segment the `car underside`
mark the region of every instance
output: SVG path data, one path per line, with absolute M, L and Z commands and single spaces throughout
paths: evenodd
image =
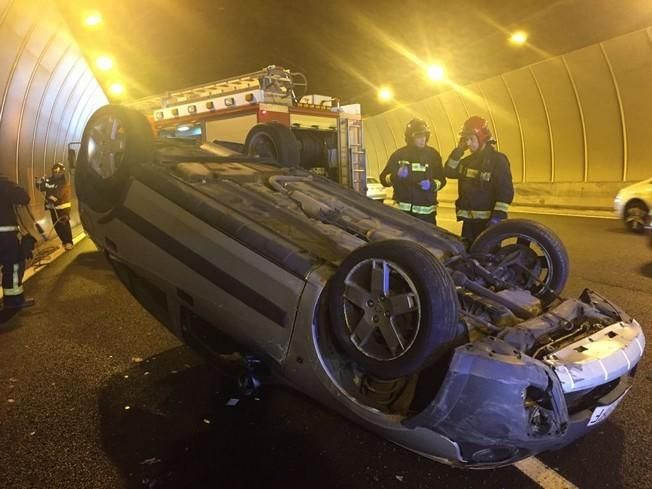
M 489 228 L 468 249 L 457 237 L 303 169 L 286 167 L 209 143 L 200 146 L 177 140 L 153 139 L 144 117 L 121 107 L 107 106 L 96 112 L 86 127 L 78 161 L 76 183 L 83 225 L 133 295 L 176 335 L 218 361 L 234 351 L 263 364 L 279 379 L 391 441 L 432 459 L 465 467 L 492 467 L 511 463 L 536 453 L 565 446 L 607 418 L 627 393 L 646 342 L 639 324 L 606 298 L 588 288 L 576 299 L 561 296 L 569 271 L 568 255 L 557 235 L 534 221 L 508 220 Z

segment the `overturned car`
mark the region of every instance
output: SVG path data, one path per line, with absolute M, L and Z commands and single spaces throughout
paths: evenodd
M 83 225 L 132 294 L 179 338 L 218 359 L 231 347 L 265 365 L 279 379 L 391 441 L 434 460 L 465 467 L 490 467 L 512 463 L 541 451 L 563 447 L 587 432 L 610 415 L 628 391 L 646 343 L 640 325 L 609 300 L 587 288 L 576 300 L 560 297 L 568 275 L 568 258 L 562 243 L 549 229 L 529 220 L 509 220 L 487 229 L 467 250 L 457 237 L 300 168 L 289 168 L 210 143 L 201 145 L 170 139 L 155 139 L 144 116 L 121 106 L 104 106 L 93 115 L 85 128 L 75 176 Z

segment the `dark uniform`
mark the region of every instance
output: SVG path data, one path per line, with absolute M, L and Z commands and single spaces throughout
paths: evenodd
M 407 145 L 398 149 L 391 155 L 385 168 L 380 175 L 380 181 L 385 186 L 394 186 L 394 199 L 398 205 L 399 209 L 426 222 L 436 225 L 437 202 L 437 192 L 446 185 L 446 180 L 443 169 L 441 156 L 434 148 L 427 146 L 419 147 L 411 143 L 414 134 L 430 134 L 424 121 L 416 119 L 409 123 L 406 132 Z
M 25 263 L 18 238 L 19 230 L 14 205 L 28 205 L 30 200 L 29 196 L 25 190 L 21 187 L 3 177 L 0 177 L 0 265 L 2 270 L 3 305 L 8 308 L 24 307 L 33 303 L 31 299 L 25 300 L 22 281 L 25 269 Z
M 463 220 L 462 237 L 470 243 L 491 223 L 507 218 L 507 212 L 514 196 L 514 191 L 509 161 L 505 154 L 496 151 L 492 144 L 488 143 L 483 149 L 459 160 L 455 160 L 456 150 L 453 151 L 446 164 L 445 173 L 448 178 L 458 179 L 458 198 L 456 202 L 456 212 L 458 221 Z
M 50 211 L 51 218 L 56 232 L 66 249 L 72 248 L 73 241 L 70 221 L 71 201 L 71 187 L 64 172 L 65 168 L 59 163 L 54 165 L 52 175 L 48 178 L 43 178 L 38 181 L 38 187 L 40 191 L 45 192 L 45 208 Z

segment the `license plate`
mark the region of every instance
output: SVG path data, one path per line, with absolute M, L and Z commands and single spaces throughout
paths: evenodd
M 592 426 L 601 422 L 605 420 L 609 416 L 610 416 L 625 396 L 629 390 L 628 388 L 620 397 L 611 403 L 605 406 L 599 406 L 595 408 L 589 421 L 588 422 L 587 426 Z

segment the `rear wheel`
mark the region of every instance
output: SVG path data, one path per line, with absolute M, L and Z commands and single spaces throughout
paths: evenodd
M 354 251 L 347 257 L 331 280 L 328 293 L 330 320 L 334 335 L 341 346 L 360 369 L 381 379 L 392 379 L 409 375 L 429 365 L 450 350 L 457 335 L 457 298 L 454 285 L 445 267 L 423 247 L 404 240 L 388 240 L 367 245 Z
M 300 153 L 298 141 L 290 128 L 277 122 L 271 122 L 258 124 L 252 128 L 247 135 L 245 142 L 245 152 L 251 156 L 258 156 L 265 159 L 273 160 L 281 166 L 287 167 L 298 166 L 300 162 Z
M 500 222 L 486 229 L 472 244 L 470 250 L 471 254 L 480 254 L 491 255 L 494 274 L 503 280 L 528 290 L 546 305 L 553 301 L 562 291 L 566 283 L 570 267 L 567 252 L 562 242 L 553 231 L 535 221 L 512 219 Z
M 96 212 L 105 212 L 113 208 L 121 199 L 126 188 L 131 166 L 152 161 L 154 154 L 152 129 L 147 120 L 141 113 L 123 106 L 107 105 L 96 111 L 91 117 L 86 125 L 77 162 L 76 181 L 77 192 L 80 200 Z

